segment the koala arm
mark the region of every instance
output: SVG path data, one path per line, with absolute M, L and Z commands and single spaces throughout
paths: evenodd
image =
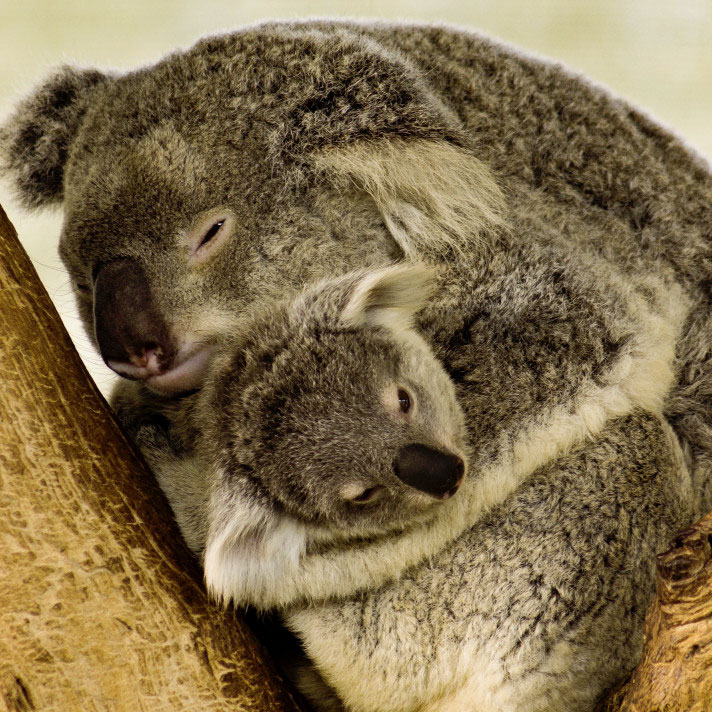
M 196 555 L 201 556 L 207 534 L 207 510 L 209 495 L 209 485 L 204 464 L 184 442 L 179 428 L 165 416 L 167 402 L 152 394 L 145 387 L 134 382 L 122 380 L 116 383 L 110 397 L 110 403 L 124 430 L 137 445 L 167 498 L 186 543 Z
M 638 412 L 611 422 L 594 441 L 582 445 L 539 470 L 495 510 L 428 561 L 410 570 L 398 581 L 376 590 L 344 599 L 289 610 L 285 620 L 301 639 L 320 673 L 336 690 L 350 712 L 545 712 L 591 711 L 597 699 L 634 665 L 640 653 L 643 619 L 655 587 L 654 559 L 673 533 L 692 517 L 693 501 L 690 480 L 677 442 L 669 426 L 657 416 Z

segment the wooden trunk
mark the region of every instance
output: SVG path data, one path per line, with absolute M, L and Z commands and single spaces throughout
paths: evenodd
M 712 708 L 712 546 L 712 512 L 690 528 L 680 533 L 669 550 L 658 557 L 658 593 L 646 617 L 643 653 L 639 664 L 628 680 L 613 691 L 601 708 L 601 712 L 710 712 Z
M 4 212 L 0 210 L 0 710 L 159 712 L 275 711 L 298 712 L 294 699 L 274 671 L 254 637 L 234 612 L 221 610 L 207 599 L 198 565 L 183 544 L 167 504 L 150 473 L 124 437 L 84 367 Z

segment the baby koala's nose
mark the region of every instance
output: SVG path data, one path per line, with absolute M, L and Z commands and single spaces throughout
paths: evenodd
M 415 443 L 403 446 L 393 461 L 393 468 L 397 477 L 406 484 L 439 499 L 446 499 L 455 494 L 462 482 L 464 474 L 464 464 L 461 458 L 456 455 L 443 452 L 422 444 Z

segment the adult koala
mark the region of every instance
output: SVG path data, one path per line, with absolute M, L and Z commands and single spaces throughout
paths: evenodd
M 466 255 L 503 253 L 533 241 L 556 250 L 586 249 L 601 255 L 624 271 L 668 272 L 690 298 L 677 351 L 677 384 L 664 404 L 701 488 L 708 486 L 712 445 L 709 286 L 712 275 L 712 181 L 707 166 L 673 137 L 630 106 L 555 65 L 532 59 L 476 34 L 440 27 L 336 22 L 267 23 L 203 41 L 152 66 L 120 76 L 65 67 L 27 98 L 0 131 L 0 153 L 21 197 L 30 208 L 62 202 L 66 216 L 59 248 L 75 288 L 82 320 L 106 362 L 119 373 L 168 395 L 196 387 L 214 347 L 245 308 L 322 276 L 402 258 L 451 263 Z M 709 491 L 702 506 L 712 506 Z
M 664 339 L 650 330 L 649 351 L 663 366 L 634 383 L 649 408 L 663 414 L 678 436 L 700 508 L 711 507 L 712 440 L 710 286 L 712 279 L 712 179 L 706 166 L 677 140 L 634 109 L 557 66 L 529 58 L 477 35 L 440 27 L 310 22 L 264 25 L 206 40 L 155 65 L 121 76 L 65 67 L 22 103 L 0 133 L 3 161 L 28 207 L 62 202 L 66 211 L 60 251 L 73 280 L 83 321 L 108 365 L 141 383 L 130 385 L 134 413 L 150 406 L 148 389 L 170 396 L 198 386 L 215 344 L 235 327 L 243 311 L 326 275 L 408 258 L 465 268 L 478 261 L 477 279 L 487 283 L 503 264 L 531 248 L 549 257 L 549 284 L 566 293 L 558 262 L 575 253 L 612 268 L 618 282 L 654 280 L 650 302 L 666 292 L 671 302 Z M 497 397 L 496 381 L 525 369 L 538 388 L 521 387 L 506 416 L 516 418 L 517 406 L 546 398 L 561 366 L 534 331 L 514 335 L 491 363 L 489 378 L 468 385 L 485 400 Z M 432 345 L 456 381 L 467 382 L 469 345 L 488 313 L 463 314 L 431 330 Z M 467 269 L 439 298 L 441 307 L 460 305 L 468 291 Z M 587 412 L 596 433 L 604 434 L 617 408 Z M 504 302 L 517 292 L 517 268 L 510 264 L 511 277 L 501 281 Z M 548 322 L 561 345 L 576 321 Z M 566 419 L 559 430 L 566 442 Z

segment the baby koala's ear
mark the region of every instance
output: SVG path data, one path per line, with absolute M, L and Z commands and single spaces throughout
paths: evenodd
M 249 604 L 265 609 L 280 601 L 280 590 L 294 578 L 306 549 L 306 533 L 304 525 L 292 518 L 278 512 L 249 494 L 235 492 L 218 486 L 213 490 L 211 503 L 208 508 L 212 521 L 209 528 L 203 562 L 206 584 L 211 595 L 226 604 L 232 601 L 238 605 Z
M 408 329 L 412 324 L 413 318 L 424 306 L 434 290 L 435 273 L 434 269 L 421 264 L 407 264 L 403 263 L 367 273 L 357 281 L 340 316 L 340 324 L 347 327 L 380 326 L 395 330 Z
M 95 87 L 109 79 L 107 75 L 92 69 L 81 69 L 65 66 L 49 77 L 18 105 L 14 113 L 0 129 L 0 167 L 3 173 L 9 173 L 13 179 L 18 196 L 27 208 L 36 208 L 61 201 L 63 197 L 63 182 L 64 168 L 70 146 L 75 137 Z

